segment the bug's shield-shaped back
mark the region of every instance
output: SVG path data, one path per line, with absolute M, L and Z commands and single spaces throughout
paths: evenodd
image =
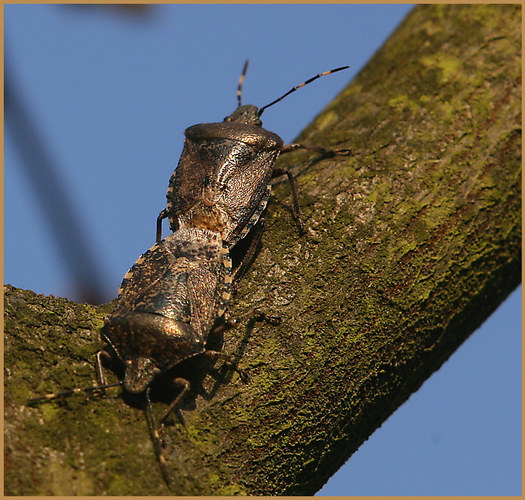
M 220 239 L 206 231 L 191 228 L 180 230 L 154 246 L 141 256 L 126 275 L 119 290 L 119 299 L 116 310 L 105 321 L 104 336 L 124 363 L 139 358 L 151 359 L 160 371 L 164 371 L 186 359 L 204 351 L 207 336 L 217 316 L 217 311 L 224 310 L 225 303 L 229 298 L 231 279 L 231 263 Z
M 179 163 L 170 181 L 168 192 L 168 208 L 171 226 L 174 231 L 183 224 L 187 224 L 220 232 L 228 244 L 235 243 L 246 226 L 255 224 L 269 196 L 269 185 L 273 167 L 283 143 L 279 136 L 258 126 L 234 122 L 228 123 L 223 122 L 196 125 L 187 129 L 184 147 Z M 258 216 L 253 217 L 258 210 Z

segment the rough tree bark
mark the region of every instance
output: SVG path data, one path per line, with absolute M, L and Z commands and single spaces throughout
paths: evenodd
M 516 5 L 417 6 L 359 75 L 299 137 L 302 142 L 354 149 L 355 156 L 318 161 L 303 152 L 282 160 L 297 170 L 300 201 L 308 231 L 300 238 L 290 215 L 288 186 L 278 185 L 270 207 L 263 249 L 232 303 L 230 313 L 234 318 L 254 305 L 282 316 L 282 325 L 244 325 L 226 334 L 223 350 L 232 354 L 251 375 L 247 385 L 219 363 L 211 369 L 180 369 L 193 378 L 195 391 L 168 428 L 165 438 L 173 484 L 169 490 L 161 479 L 140 401 L 110 390 L 107 397 L 87 402 L 84 397 L 70 398 L 61 405 L 48 404 L 35 409 L 26 406 L 27 398 L 61 388 L 93 384 L 93 354 L 103 346 L 98 331 L 111 305 L 94 307 L 7 287 L 5 299 L 6 326 L 5 355 L 5 485 L 7 494 L 143 494 L 313 494 L 394 410 L 407 399 L 492 312 L 521 281 L 521 7 Z M 156 385 L 155 410 L 160 413 L 175 392 L 166 379 Z

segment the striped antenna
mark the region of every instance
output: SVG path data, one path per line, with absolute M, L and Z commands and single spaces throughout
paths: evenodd
M 152 405 L 149 393 L 151 388 L 148 386 L 145 392 L 146 406 L 145 410 L 146 418 L 150 426 L 155 452 L 159 461 L 161 472 L 165 481 L 169 486 L 170 482 L 170 477 L 167 468 L 167 462 L 164 454 L 162 450 L 159 428 L 153 413 Z
M 120 386 L 124 383 L 121 380 L 120 382 L 109 384 L 104 384 L 96 386 L 84 388 L 77 388 L 66 391 L 55 393 L 51 393 L 35 398 L 29 400 L 27 405 L 33 406 L 49 401 L 56 399 L 67 397 L 75 394 L 86 393 L 93 393 L 114 387 Z
M 344 66 L 324 72 L 317 75 L 294 87 L 283 95 L 277 99 L 266 105 L 260 108 L 258 112 L 258 116 L 260 117 L 265 109 L 275 104 L 283 99 L 300 88 L 306 85 L 323 76 L 338 72 L 339 71 L 344 70 L 349 68 L 349 66 Z
M 242 88 L 245 78 L 249 61 L 248 58 L 245 62 L 239 81 L 236 95 L 237 95 L 238 105 L 240 108 L 241 104 Z

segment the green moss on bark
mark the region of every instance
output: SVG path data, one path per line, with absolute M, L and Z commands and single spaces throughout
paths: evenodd
M 98 333 L 105 310 L 6 287 L 5 400 L 6 438 L 5 486 L 7 494 L 151 494 L 313 494 L 384 420 L 422 384 L 521 281 L 521 7 L 516 5 L 418 6 L 353 81 L 299 137 L 299 142 L 353 148 L 354 156 L 320 160 L 301 152 L 283 156 L 281 163 L 296 172 L 307 234 L 300 238 L 290 215 L 288 186 L 279 182 L 269 207 L 263 249 L 232 302 L 229 313 L 235 318 L 254 306 L 282 316 L 281 326 L 246 325 L 226 334 L 224 350 L 234 356 L 251 375 L 248 385 L 219 364 L 211 370 L 191 369 L 195 390 L 166 431 L 165 442 L 174 484 L 170 489 L 162 483 L 139 400 L 119 397 L 116 389 L 90 403 L 81 397 L 35 409 L 26 406 L 27 398 L 53 390 L 93 384 L 93 354 L 103 346 Z M 156 411 L 160 413 L 174 393 L 165 379 L 154 393 Z

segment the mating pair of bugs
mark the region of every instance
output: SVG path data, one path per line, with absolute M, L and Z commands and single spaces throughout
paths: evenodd
M 150 386 L 156 376 L 197 355 L 233 362 L 226 354 L 206 348 L 208 337 L 224 326 L 215 326 L 224 313 L 234 286 L 240 279 L 253 259 L 264 229 L 264 213 L 271 189 L 270 182 L 273 177 L 286 174 L 291 187 L 294 217 L 302 229 L 295 182 L 289 171 L 274 167 L 279 154 L 302 148 L 312 150 L 324 155 L 347 154 L 349 150 L 330 151 L 320 147 L 297 144 L 286 145 L 278 135 L 262 128 L 261 115 L 268 108 L 303 86 L 322 76 L 344 70 L 346 66 L 318 74 L 261 108 L 241 103 L 242 87 L 248 64 L 247 60 L 240 78 L 237 92 L 238 108 L 222 122 L 195 125 L 185 130 L 184 148 L 177 167 L 171 177 L 167 194 L 167 206 L 157 218 L 157 242 L 138 259 L 125 276 L 120 287 L 116 308 L 105 320 L 102 335 L 109 348 L 96 355 L 97 386 L 50 394 L 31 400 L 32 405 L 80 392 L 100 392 L 109 387 L 121 386 L 130 393 L 144 394 L 148 421 L 152 429 L 154 445 L 164 479 L 169 482 L 166 460 L 162 451 L 159 428 L 155 420 L 150 399 Z M 108 384 L 103 369 L 103 358 L 119 361 L 124 366 L 125 376 L 119 383 Z M 179 377 L 173 381 L 181 390 L 165 411 L 161 423 L 174 411 L 190 388 L 190 382 Z M 163 218 L 168 218 L 173 233 L 162 240 L 161 231 Z M 246 381 L 246 374 L 235 366 L 242 379 Z M 249 245 L 238 245 L 241 240 L 249 241 Z M 236 264 L 232 265 L 232 253 L 236 256 Z

